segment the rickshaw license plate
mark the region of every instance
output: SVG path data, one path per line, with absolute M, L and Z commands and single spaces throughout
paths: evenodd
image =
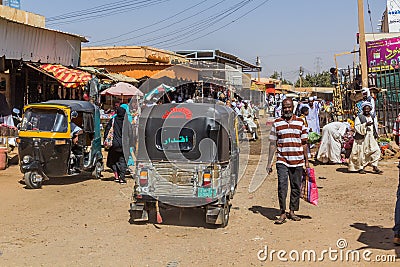
M 204 197 L 204 198 L 208 197 L 212 197 L 216 194 L 215 193 L 216 190 L 212 188 L 198 188 L 198 192 L 197 193 L 198 197 Z

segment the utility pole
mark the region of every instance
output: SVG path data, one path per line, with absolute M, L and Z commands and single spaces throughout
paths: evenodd
M 299 72 L 299 77 L 300 85 L 300 89 L 302 86 L 302 77 L 304 73 L 303 68 L 301 65 Z
M 366 47 L 365 34 L 364 13 L 364 4 L 363 0 L 358 0 L 358 15 L 359 33 L 359 37 L 360 57 L 362 80 L 362 87 L 368 87 L 368 75 L 367 58 Z
M 261 66 L 261 62 L 259 56 L 257 56 L 256 61 L 256 66 L 259 67 Z M 260 82 L 260 71 L 258 68 L 258 82 Z
M 318 56 L 318 57 L 315 58 L 315 62 L 316 74 L 317 74 L 321 73 L 322 65 L 322 58 Z

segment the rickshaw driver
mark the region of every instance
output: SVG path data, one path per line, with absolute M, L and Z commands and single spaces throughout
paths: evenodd
M 71 120 L 70 126 L 71 132 L 72 147 L 71 150 L 71 165 L 73 170 L 79 172 L 80 164 L 80 159 L 82 155 L 82 149 L 81 147 L 78 143 L 79 135 L 83 133 L 83 129 L 76 124 Z M 72 119 L 75 119 L 78 115 L 76 111 L 73 111 L 71 115 Z
M 70 124 L 71 129 L 71 133 L 72 143 L 75 145 L 77 145 L 78 141 L 78 136 L 83 133 L 83 129 L 81 128 L 73 122 L 71 120 L 71 126 Z

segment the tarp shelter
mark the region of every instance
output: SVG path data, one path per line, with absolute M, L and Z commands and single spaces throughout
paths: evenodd
M 61 65 L 45 64 L 40 66 L 40 68 L 53 75 L 64 87 L 69 88 L 77 88 L 77 87 L 85 85 L 90 79 L 91 81 L 92 76 L 91 74 L 80 70 L 72 69 L 69 68 Z
M 120 83 L 115 84 L 102 92 L 101 91 L 101 95 L 106 95 L 121 96 L 125 96 L 129 97 L 136 96 L 142 97 L 144 95 L 143 94 L 139 89 L 132 85 L 127 83 L 122 82 L 118 82 Z

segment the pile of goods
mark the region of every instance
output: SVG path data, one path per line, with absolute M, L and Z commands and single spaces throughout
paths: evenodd
M 400 150 L 399 146 L 397 145 L 395 141 L 391 141 L 393 140 L 389 137 L 379 137 L 377 141 L 381 149 L 382 156 L 387 159 L 395 157 L 399 152 Z

